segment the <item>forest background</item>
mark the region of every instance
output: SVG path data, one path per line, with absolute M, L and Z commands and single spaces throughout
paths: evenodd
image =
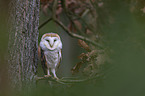
M 81 95 L 86 96 L 90 95 L 92 96 L 96 95 L 101 96 L 144 96 L 145 84 L 144 85 L 145 77 L 145 31 L 145 0 L 91 0 L 95 2 L 95 7 L 97 19 L 91 18 L 85 18 L 86 22 L 92 21 L 96 21 L 90 24 L 95 25 L 87 28 L 86 29 L 84 22 L 74 21 L 73 20 L 74 24 L 67 21 L 64 15 L 62 15 L 60 10 L 58 9 L 57 18 L 62 21 L 64 25 L 70 25 L 66 27 L 75 33 L 76 30 L 82 30 L 80 33 L 89 38 L 93 41 L 93 40 L 103 47 L 103 49 L 90 43 L 86 41 L 85 44 L 82 44 L 82 40 L 78 45 L 78 38 L 72 37 L 57 23 L 50 21 L 41 28 L 39 28 L 39 34 L 38 43 L 42 35 L 47 32 L 55 32 L 59 34 L 62 40 L 63 44 L 63 48 L 62 52 L 63 56 L 62 62 L 60 68 L 57 73 L 59 77 L 77 77 L 77 79 L 88 78 L 92 76 L 98 76 L 94 79 L 90 80 L 86 82 L 82 82 L 69 85 L 58 84 L 54 84 L 53 89 L 49 86 L 48 82 L 42 80 L 37 83 L 37 88 L 28 93 L 35 96 L 43 95 L 41 96 L 54 96 L 58 95 L 79 96 Z M 8 90 L 9 89 L 7 75 L 7 66 L 9 66 L 9 63 L 5 62 L 9 59 L 7 55 L 8 50 L 9 34 L 9 30 L 8 26 L 10 11 L 10 0 L 6 1 L 2 0 L 0 2 L 0 65 L 0 95 L 9 95 Z M 100 62 L 95 62 L 99 59 L 92 59 L 83 63 L 81 58 L 77 58 L 83 53 L 88 55 L 92 50 L 96 50 L 103 53 L 96 53 L 98 55 L 92 55 L 97 57 L 90 57 L 92 58 L 96 58 L 99 56 L 103 58 L 100 65 L 95 66 Z M 40 25 L 47 20 L 51 13 L 46 13 L 49 12 L 46 8 L 52 7 L 41 3 L 40 10 L 40 14 L 39 25 Z M 43 72 L 39 61 L 38 60 L 37 76 L 43 76 Z M 77 64 L 81 64 L 80 68 L 72 70 Z M 27 94 L 27 91 L 22 92 L 23 95 Z M 95 31 L 92 31 L 93 28 L 96 28 Z M 75 28 L 75 25 L 80 28 Z M 95 33 L 87 31 L 90 30 Z M 97 40 L 93 39 L 97 37 Z M 90 47 L 84 47 L 85 45 Z M 76 1 L 72 0 L 70 1 Z M 93 51 L 95 53 L 96 51 Z

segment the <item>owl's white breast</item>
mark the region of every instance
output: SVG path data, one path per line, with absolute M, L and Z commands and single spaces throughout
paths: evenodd
M 57 65 L 59 61 L 58 50 L 51 51 L 47 50 L 49 51 L 45 51 L 44 54 L 46 56 L 46 60 L 49 68 L 55 68 Z

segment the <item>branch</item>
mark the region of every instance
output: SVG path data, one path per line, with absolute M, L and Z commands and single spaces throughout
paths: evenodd
M 93 32 L 95 32 L 95 30 L 92 30 L 95 28 L 91 28 L 93 27 L 86 23 L 86 21 L 82 18 L 85 16 L 90 12 L 90 9 L 87 8 L 80 17 L 79 15 L 78 15 L 71 12 L 66 8 L 66 5 L 65 2 L 63 7 L 66 14 L 72 22 L 72 15 L 76 17 L 78 19 L 82 21 L 87 27 L 87 28 Z M 84 32 L 82 32 L 79 30 L 82 34 Z M 90 1 L 91 3 L 91 0 Z M 74 24 L 73 23 L 73 25 L 74 25 Z M 75 27 L 76 27 L 76 26 L 75 25 Z
M 53 19 L 51 18 L 49 18 L 41 24 L 39 24 L 41 25 L 37 28 L 40 29 L 46 24 Z
M 60 79 L 57 79 L 53 77 L 36 77 L 36 81 L 43 80 L 47 80 L 55 82 L 62 84 L 68 84 L 79 83 L 89 81 L 95 79 L 97 79 L 98 75 L 96 75 L 96 76 L 85 79 L 72 80 L 62 79 L 64 78 Z
M 78 34 L 76 34 L 72 32 L 60 21 L 56 18 L 56 13 L 55 15 L 57 4 L 57 0 L 54 0 L 53 8 L 52 13 L 53 13 L 52 18 L 48 18 L 45 22 L 41 24 L 38 28 L 39 30 L 41 28 L 51 20 L 54 20 L 63 30 L 64 28 L 64 32 L 65 30 L 69 36 L 70 35 L 72 37 L 83 40 L 90 43 L 95 46 L 96 46 L 101 49 L 103 49 L 102 45 L 99 44 L 95 42 L 88 38 Z
M 86 37 L 76 34 L 70 31 L 62 22 L 57 19 L 52 19 L 63 29 L 72 37 L 83 40 L 92 44 L 93 45 L 94 45 L 102 49 L 103 48 L 102 45 L 99 44 Z
M 52 11 L 52 18 L 55 19 L 56 18 L 56 14 L 57 4 L 58 0 L 54 0 Z
M 86 37 L 73 33 L 64 25 L 63 24 L 63 23 L 59 21 L 59 20 L 55 18 L 56 19 L 53 18 L 54 21 L 59 25 L 61 26 L 59 27 L 61 27 L 72 37 L 86 41 L 102 49 L 103 47 L 99 44 Z M 40 29 L 46 24 L 50 21 L 52 20 L 52 18 L 49 18 L 41 24 L 39 24 L 41 25 L 37 28 Z

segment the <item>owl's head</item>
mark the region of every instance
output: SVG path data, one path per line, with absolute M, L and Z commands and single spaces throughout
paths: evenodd
M 62 43 L 58 34 L 54 33 L 47 33 L 43 35 L 40 42 L 40 46 L 42 49 L 43 50 L 49 50 L 62 49 Z

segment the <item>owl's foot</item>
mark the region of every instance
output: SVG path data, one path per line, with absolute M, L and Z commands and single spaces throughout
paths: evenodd
M 44 77 L 48 77 L 47 78 L 52 76 L 50 75 L 44 75 Z
M 54 77 L 54 79 L 59 80 L 59 78 L 58 77 Z

